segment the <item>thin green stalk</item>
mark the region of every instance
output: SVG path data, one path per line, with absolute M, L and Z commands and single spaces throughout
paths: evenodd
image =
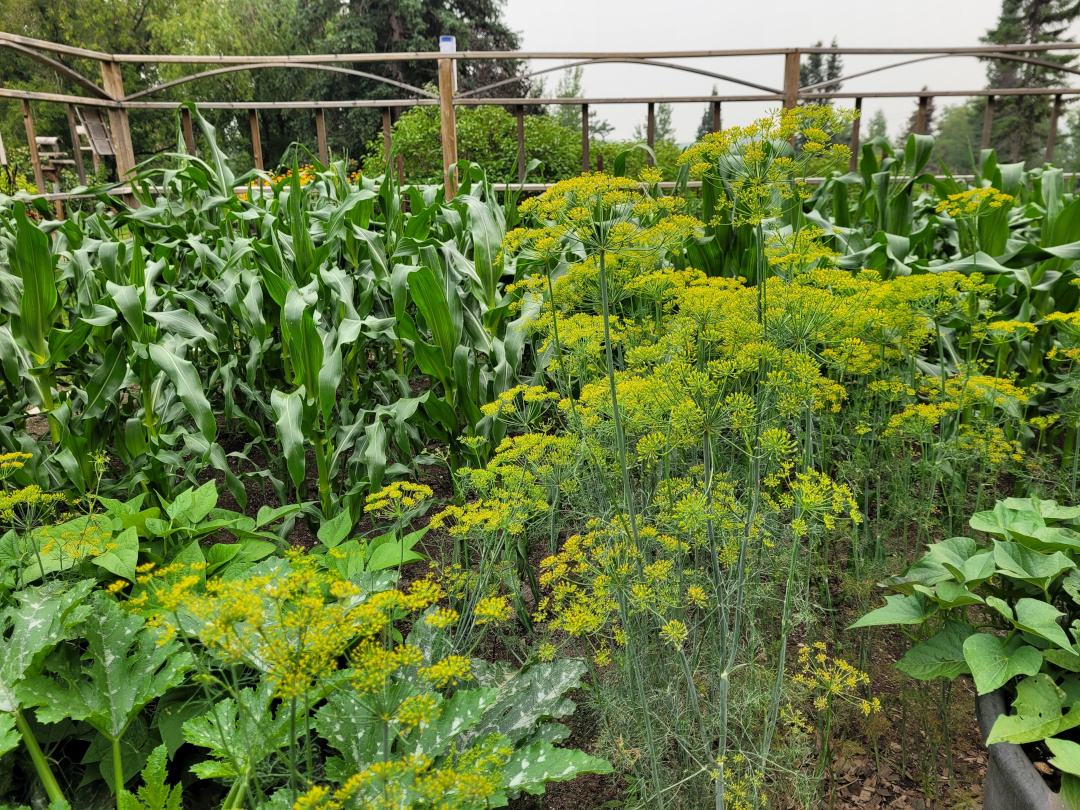
M 66 799 L 52 771 L 48 761 L 41 749 L 28 723 L 18 707 L 14 713 L 16 726 L 28 751 L 39 778 L 51 803 L 60 801 L 67 804 Z
M 119 738 L 113 738 L 111 742 L 113 770 L 117 805 L 117 810 L 122 810 L 120 803 L 121 801 L 121 794 L 124 788 L 125 781 L 123 776 L 122 757 Z
M 622 476 L 625 506 L 627 510 L 633 540 L 636 548 L 640 551 L 641 547 L 636 524 L 636 516 L 626 456 L 625 440 L 617 396 L 617 388 L 615 383 L 613 350 L 610 332 L 610 319 L 609 298 L 605 265 L 605 251 L 600 249 L 598 258 L 603 322 L 606 353 L 607 372 L 612 403 L 613 418 L 615 427 L 617 449 Z

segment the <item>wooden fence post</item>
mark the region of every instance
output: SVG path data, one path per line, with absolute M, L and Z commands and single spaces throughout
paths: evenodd
M 1045 160 L 1046 163 L 1052 163 L 1054 151 L 1056 143 L 1056 137 L 1059 119 L 1062 103 L 1062 94 L 1055 94 L 1048 130 Z
M 524 105 L 517 105 L 515 109 L 516 119 L 517 155 L 517 159 L 518 179 L 519 183 L 524 183 L 526 172 L 525 138 L 524 133 Z
M 81 185 L 86 185 L 86 174 L 83 160 L 81 140 L 78 135 L 74 107 L 70 104 L 66 104 L 66 113 L 72 145 L 72 155 L 75 162 L 77 176 Z
M 852 122 L 851 145 L 850 147 L 851 153 L 849 164 L 849 171 L 854 172 L 858 170 L 858 156 L 860 145 L 860 125 L 862 105 L 863 99 L 861 97 L 855 99 L 855 108 L 857 115 Z
M 651 150 L 655 148 L 655 102 L 649 102 L 647 106 L 647 144 Z M 652 156 L 647 154 L 647 165 L 651 167 L 655 164 Z
M 930 97 L 924 95 L 919 97 L 918 110 L 917 109 L 915 132 L 917 134 L 927 134 L 927 116 Z
M 712 126 L 711 131 L 715 133 L 720 131 L 721 127 L 721 103 L 715 100 L 712 104 Z
M 264 170 L 264 161 L 261 143 L 261 137 L 257 111 L 256 109 L 249 109 L 249 120 L 251 133 L 254 163 L 256 170 Z
M 784 109 L 793 109 L 798 106 L 800 74 L 801 52 L 796 49 L 785 53 L 784 92 Z
M 981 150 L 989 149 L 991 144 L 994 115 L 995 96 L 991 95 L 986 97 L 986 102 L 981 142 Z
M 21 103 L 25 129 L 27 135 L 30 155 L 37 191 L 40 195 L 48 193 L 45 182 L 37 146 L 32 114 L 29 102 L 22 98 Z
M 456 191 L 457 181 L 456 165 L 457 161 L 456 118 L 453 100 L 454 88 L 454 67 L 452 59 L 438 59 L 438 77 L 440 104 L 440 123 L 442 143 L 445 191 L 445 200 L 452 200 Z
M 382 125 L 384 152 L 384 161 L 389 161 L 392 144 L 392 133 L 391 110 L 388 106 L 382 109 Z
M 582 123 L 581 127 L 582 135 L 582 172 L 587 174 L 590 170 L 589 139 L 589 104 L 581 104 Z
M 114 147 L 118 179 L 122 180 L 135 170 L 135 159 L 127 110 L 123 108 L 109 108 L 110 128 Z M 110 98 L 117 101 L 122 101 L 125 95 L 123 85 L 120 62 L 101 61 L 101 68 L 103 89 Z
M 181 117 L 182 131 L 186 150 L 190 156 L 195 156 L 196 154 L 193 126 L 190 110 L 185 106 L 180 109 Z
M 329 163 L 325 118 L 323 108 L 316 108 L 316 126 L 318 146 L 319 161 L 326 167 Z

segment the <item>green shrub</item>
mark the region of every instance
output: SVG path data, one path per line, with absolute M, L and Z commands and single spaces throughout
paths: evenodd
M 474 162 L 482 166 L 491 182 L 513 182 L 518 179 L 517 164 L 516 117 L 500 106 L 480 106 L 457 109 L 457 140 L 459 160 Z M 581 133 L 561 125 L 552 117 L 545 115 L 526 115 L 525 120 L 525 162 L 536 160 L 542 164 L 528 175 L 529 182 L 552 182 L 578 175 L 581 170 Z M 393 126 L 396 151 L 403 156 L 406 181 L 411 182 L 439 182 L 442 168 L 442 156 L 439 109 L 433 105 L 409 109 Z M 604 169 L 611 173 L 617 155 L 635 146 L 633 142 L 591 141 L 590 146 L 591 167 L 597 168 L 597 155 L 603 154 Z M 666 180 L 673 180 L 677 171 L 676 163 L 681 151 L 676 144 L 667 141 L 656 144 L 657 160 Z M 364 175 L 373 176 L 384 172 L 383 141 L 380 137 L 367 143 L 367 155 L 362 163 Z M 635 178 L 646 164 L 646 152 L 637 148 L 627 156 L 626 173 Z

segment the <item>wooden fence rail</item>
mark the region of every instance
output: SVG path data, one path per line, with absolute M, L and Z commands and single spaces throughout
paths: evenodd
M 590 106 L 612 104 L 645 105 L 647 115 L 646 138 L 649 147 L 655 146 L 656 104 L 711 104 L 711 129 L 720 130 L 722 104 L 772 101 L 790 109 L 807 100 L 850 100 L 859 111 L 867 98 L 918 98 L 915 130 L 924 134 L 931 102 L 935 97 L 986 97 L 981 144 L 984 149 L 991 143 L 995 99 L 1008 96 L 1053 95 L 1046 146 L 1046 161 L 1053 159 L 1062 104 L 1080 93 L 1080 87 L 844 92 L 828 91 L 821 85 L 799 86 L 802 54 L 883 55 L 914 57 L 832 80 L 830 84 L 915 62 L 954 57 L 992 58 L 1039 65 L 1080 76 L 1080 69 L 1064 67 L 1040 57 L 1047 53 L 1080 49 L 1080 43 L 1069 42 L 945 48 L 773 48 L 693 51 L 607 52 L 439 52 L 262 56 L 109 54 L 0 32 L 0 45 L 50 67 L 89 95 L 34 92 L 0 86 L 0 97 L 20 99 L 35 179 L 40 191 L 45 188 L 36 144 L 31 102 L 67 104 L 73 150 L 82 180 L 81 151 L 74 125 L 73 106 L 104 108 L 108 113 L 119 179 L 126 179 L 136 167 L 128 111 L 176 109 L 176 102 L 146 100 L 152 93 L 212 74 L 242 70 L 281 68 L 328 70 L 367 77 L 407 90 L 413 96 L 391 99 L 245 101 L 196 102 L 197 109 L 248 110 L 255 167 L 265 169 L 258 114 L 260 110 L 314 109 L 319 160 L 325 164 L 329 159 L 326 111 L 370 107 L 381 110 L 384 154 L 390 156 L 394 113 L 410 106 L 439 105 L 444 182 L 448 198 L 455 194 L 457 153 L 456 107 L 492 105 L 508 107 L 516 117 L 518 184 L 524 182 L 526 162 L 524 115 L 526 107 L 569 104 L 581 107 L 582 170 L 590 171 L 589 118 Z M 681 64 L 656 60 L 747 56 L 784 57 L 783 87 L 775 92 L 696 96 L 646 97 L 535 98 L 476 97 L 456 90 L 456 62 L 470 60 L 576 60 L 573 64 L 626 63 L 689 71 L 760 90 L 771 89 L 755 82 Z M 120 65 L 133 62 L 237 66 L 216 68 L 125 95 Z M 334 65 L 404 61 L 436 61 L 439 94 L 371 74 Z M 97 61 L 100 65 L 101 85 L 46 55 L 51 53 Z M 185 147 L 194 154 L 195 144 L 190 112 L 180 109 Z M 860 142 L 860 126 L 857 118 L 851 131 L 852 166 L 854 170 Z M 58 202 L 70 195 L 42 194 Z M 562 68 L 558 66 L 534 71 L 538 74 Z M 490 84 L 488 90 L 509 82 Z

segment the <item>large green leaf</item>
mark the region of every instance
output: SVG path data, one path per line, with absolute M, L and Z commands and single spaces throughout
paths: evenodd
M 938 609 L 938 605 L 928 601 L 926 595 L 919 593 L 905 596 L 897 595 L 886 596 L 886 605 L 870 612 L 851 625 L 852 629 L 860 627 L 896 624 L 903 624 L 907 625 L 920 624 L 935 614 Z
M 174 386 L 180 399 L 207 441 L 213 441 L 216 435 L 216 421 L 209 402 L 206 397 L 201 379 L 192 363 L 180 357 L 176 353 L 157 343 L 149 344 L 149 352 L 152 362 L 165 373 Z
M 12 713 L 21 705 L 16 691 L 23 679 L 38 675 L 43 657 L 70 633 L 72 628 L 82 622 L 91 611 L 90 606 L 83 603 L 94 584 L 93 580 L 82 580 L 70 586 L 64 583 L 52 583 L 38 587 L 24 588 L 16 593 L 18 604 L 8 608 L 0 615 L 0 713 Z
M 986 741 L 988 745 L 1002 741 L 1022 744 L 1040 741 L 1080 725 L 1080 710 L 1074 709 L 1063 715 L 1062 711 L 1068 699 L 1066 693 L 1059 688 L 1049 676 L 1044 674 L 1026 677 L 1017 684 L 1017 696 L 1013 703 L 1016 714 L 999 716 L 990 732 Z
M 1042 666 L 1043 656 L 1037 649 L 1026 644 L 1019 637 L 1015 637 L 1007 642 L 995 635 L 987 633 L 978 633 L 969 636 L 964 642 L 962 652 L 973 676 L 978 694 L 986 694 L 995 690 L 1018 676 L 1037 674 Z
M 1046 602 L 1037 599 L 1023 598 L 1016 602 L 1016 617 L 1014 622 L 1017 628 L 1036 635 L 1054 643 L 1066 650 L 1072 649 L 1072 644 L 1058 621 L 1064 614 Z
M 965 659 L 965 640 L 974 632 L 971 626 L 964 622 L 945 622 L 945 627 L 932 637 L 913 646 L 896 665 L 898 669 L 919 680 L 931 680 L 938 677 L 943 677 L 952 680 L 961 674 L 970 672 L 968 663 Z
M 18 693 L 27 705 L 37 706 L 37 717 L 42 723 L 57 723 L 66 719 L 85 720 L 110 740 L 118 740 L 136 715 L 152 700 L 179 683 L 193 663 L 192 657 L 175 641 L 160 642 L 158 634 L 145 629 L 143 617 L 125 611 L 109 598 L 103 596 L 95 600 L 94 611 L 80 626 L 87 643 L 86 657 L 91 660 L 78 679 L 64 683 L 42 676 L 25 681 Z
M 520 791 L 536 795 L 545 793 L 545 783 L 572 779 L 583 773 L 593 773 L 604 774 L 613 772 L 612 766 L 606 761 L 573 749 L 557 748 L 546 740 L 542 740 L 516 750 L 502 770 L 505 790 Z
M 271 708 L 273 689 L 269 681 L 264 679 L 257 689 L 243 688 L 236 692 L 241 708 L 233 698 L 226 698 L 215 704 L 207 713 L 187 721 L 184 725 L 184 737 L 190 744 L 208 749 L 212 758 L 196 764 L 193 769 L 200 778 L 235 778 L 252 772 L 264 760 L 287 743 L 289 716 L 288 708 L 282 708 L 275 715 Z
M 305 456 L 303 426 L 303 388 L 286 394 L 275 389 L 271 394 L 271 402 L 274 413 L 278 440 L 285 455 L 289 474 L 295 487 L 300 488 L 305 479 Z
M 1062 572 L 1076 567 L 1072 560 L 1061 552 L 1046 554 L 1031 549 L 1017 542 L 994 540 L 994 561 L 1001 574 L 1033 584 L 1043 590 L 1047 589 L 1050 583 Z
M 579 660 L 563 659 L 551 662 L 526 665 L 500 687 L 498 698 L 484 713 L 480 721 L 462 737 L 462 743 L 469 743 L 493 733 L 501 734 L 513 745 L 532 734 L 541 720 L 566 716 L 574 712 L 575 704 L 563 696 L 566 692 L 579 686 L 586 669 L 585 663 Z

